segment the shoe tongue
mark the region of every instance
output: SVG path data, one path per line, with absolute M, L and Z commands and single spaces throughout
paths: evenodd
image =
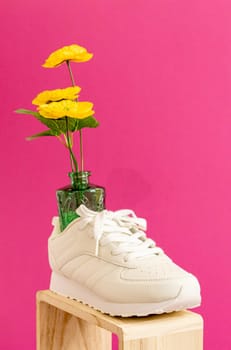
M 85 205 L 81 204 L 76 210 L 76 212 L 80 217 L 91 216 L 95 215 L 95 212 L 87 208 Z

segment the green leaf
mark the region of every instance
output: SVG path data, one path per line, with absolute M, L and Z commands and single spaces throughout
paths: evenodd
M 55 120 L 57 124 L 57 126 L 62 133 L 66 133 L 67 128 L 66 127 L 66 117 L 62 117 L 64 118 L 57 119 Z
M 62 129 L 61 131 L 58 121 L 58 118 L 57 120 L 55 119 L 51 119 L 45 118 L 38 113 L 36 114 L 38 115 L 35 115 L 36 118 L 45 125 L 49 128 L 55 132 L 58 132 L 62 133 Z
M 23 109 L 17 109 L 15 112 L 19 114 L 28 114 L 36 116 L 40 114 L 39 113 L 31 110 Z
M 49 129 L 31 136 L 26 138 L 26 139 L 30 141 L 31 140 L 41 137 L 48 136 L 58 136 L 62 133 L 58 132 L 56 132 L 52 130 Z
M 14 112 L 21 114 L 27 114 L 32 115 L 38 120 L 49 128 L 54 134 L 55 135 L 65 134 L 67 130 L 66 125 L 66 117 L 61 118 L 57 119 L 53 119 L 45 118 L 42 116 L 37 112 L 25 109 L 19 109 Z M 72 132 L 88 127 L 91 128 L 96 128 L 99 124 L 99 123 L 93 116 L 89 116 L 89 117 L 82 119 L 78 119 L 67 117 L 68 123 L 68 130 Z
M 73 132 L 74 132 L 83 128 L 89 127 L 90 128 L 94 128 L 98 126 L 99 124 L 97 120 L 91 116 L 83 119 L 79 119 L 68 117 L 67 116 L 68 126 L 68 131 Z M 60 131 L 61 129 L 62 133 L 66 133 L 66 117 L 55 120 Z
M 79 119 L 78 129 L 76 130 L 79 130 L 83 128 L 89 127 L 90 128 L 96 128 L 99 124 L 99 122 L 93 117 L 91 116 L 83 119 Z
M 61 133 L 65 132 L 65 131 L 62 127 L 62 123 L 64 122 L 59 122 L 59 119 L 53 119 L 45 118 L 42 116 L 37 112 L 25 109 L 20 109 L 16 110 L 16 113 L 23 114 L 28 114 L 32 115 L 38 120 L 52 130 L 52 131 Z M 62 119 L 64 119 L 63 117 Z
M 69 116 L 68 121 L 68 127 L 69 131 L 73 132 L 77 130 L 78 130 L 79 120 L 80 119 L 70 118 Z

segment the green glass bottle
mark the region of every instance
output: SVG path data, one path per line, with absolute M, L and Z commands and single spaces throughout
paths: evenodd
M 58 204 L 58 209 L 60 220 L 60 228 L 62 232 L 68 224 L 72 221 L 78 217 L 76 210 L 80 204 L 84 204 L 88 208 L 95 211 L 102 211 L 105 207 L 105 188 L 95 185 L 89 183 L 89 176 L 92 174 L 88 171 L 83 171 L 79 172 L 72 172 L 68 174 L 71 180 L 71 184 L 65 187 L 61 188 L 56 191 L 56 195 Z

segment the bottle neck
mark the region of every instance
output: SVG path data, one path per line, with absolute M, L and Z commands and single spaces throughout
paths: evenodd
M 81 190 L 87 189 L 89 186 L 89 176 L 92 174 L 88 171 L 81 171 L 79 172 L 71 172 L 70 171 L 69 176 L 71 180 L 71 184 L 74 189 Z

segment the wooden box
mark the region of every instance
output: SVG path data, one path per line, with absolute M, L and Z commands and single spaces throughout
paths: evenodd
M 129 318 L 113 317 L 106 315 L 78 302 L 56 294 L 48 290 L 37 292 L 37 350 L 107 350 L 112 349 L 112 333 L 118 336 L 118 346 L 119 350 L 203 350 L 203 321 L 201 316 L 193 312 L 187 311 L 176 312 L 168 314 Z

